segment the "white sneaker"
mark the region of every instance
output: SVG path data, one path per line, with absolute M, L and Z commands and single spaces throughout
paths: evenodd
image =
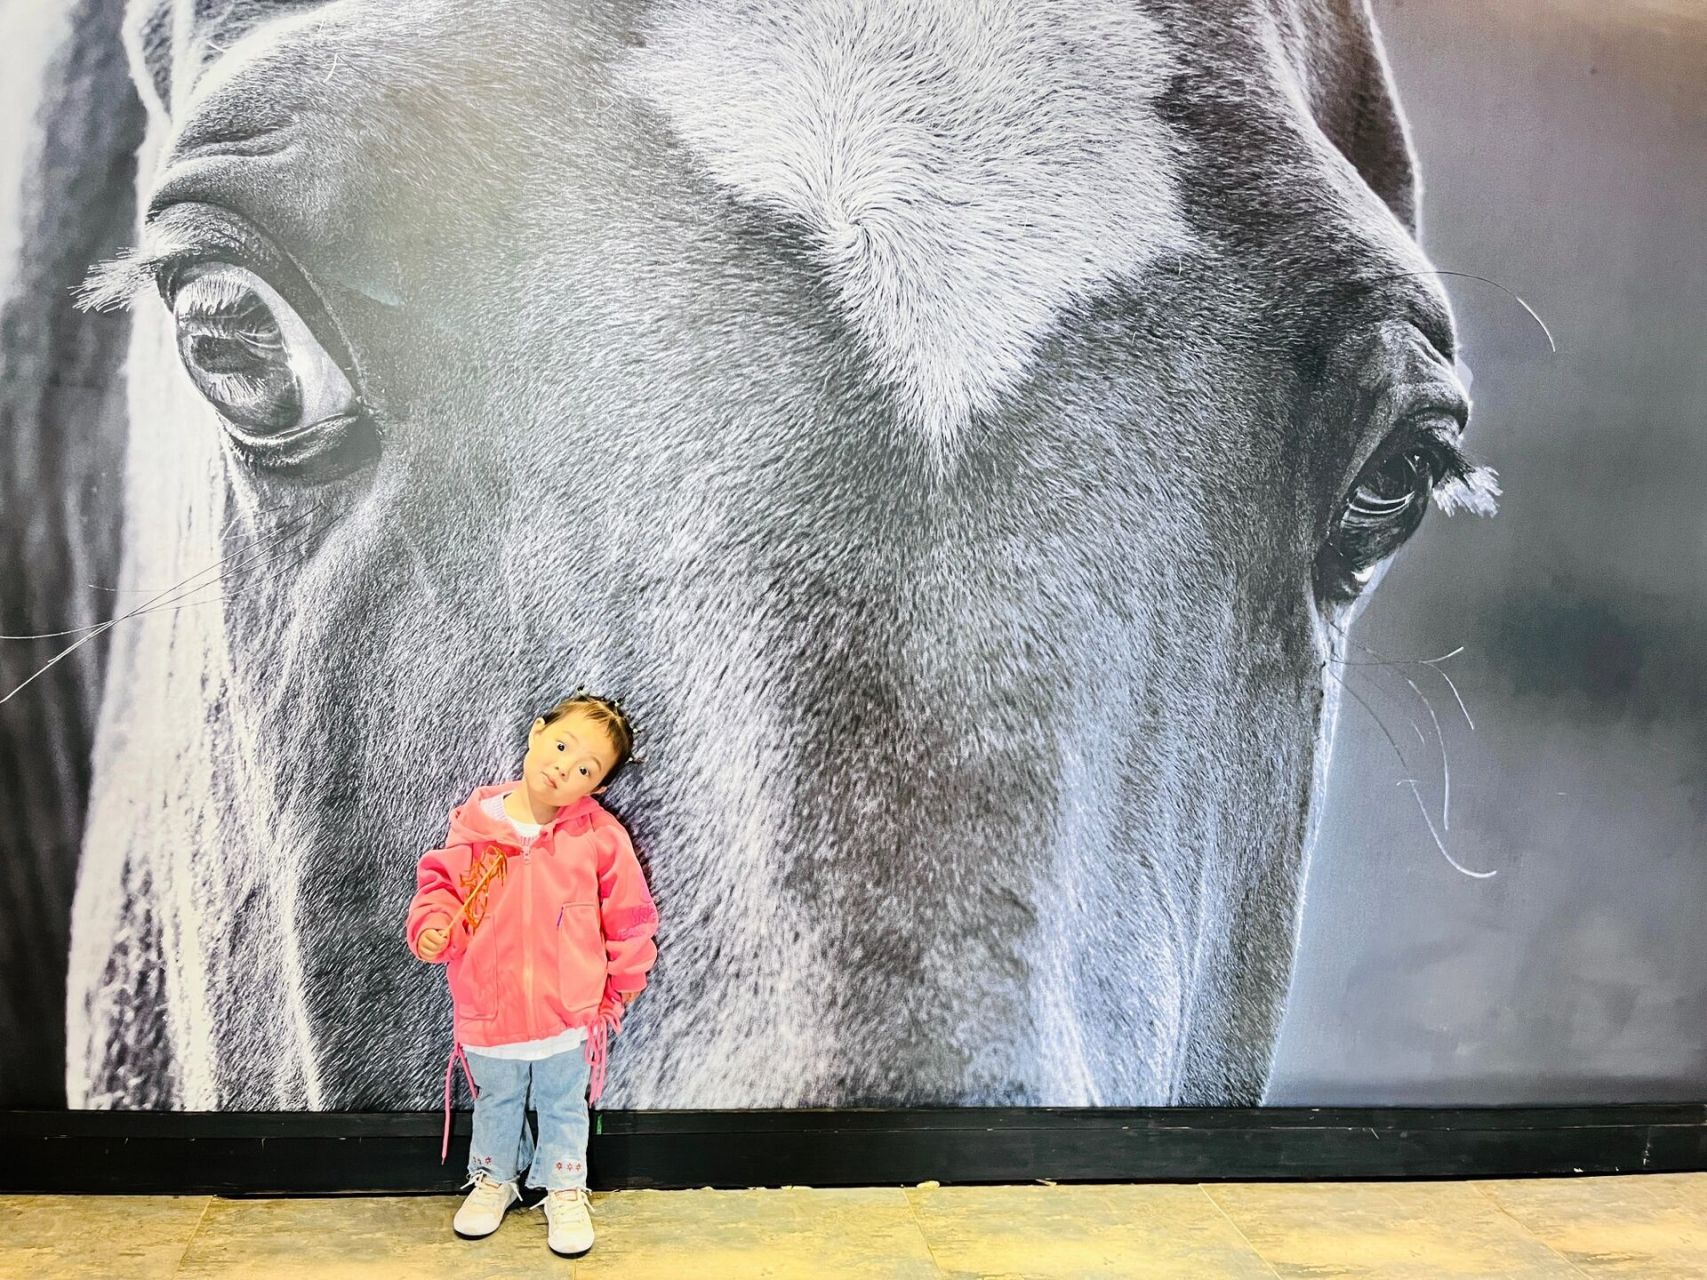
M 497 1182 L 482 1170 L 474 1175 L 474 1187 L 453 1219 L 453 1229 L 456 1235 L 465 1239 L 476 1239 L 488 1236 L 497 1230 L 507 1209 L 521 1198 L 515 1181 Z
M 543 1205 L 549 1223 L 548 1244 L 553 1253 L 567 1257 L 579 1257 L 591 1249 L 596 1238 L 590 1215 L 590 1200 L 584 1188 L 572 1188 L 547 1192 Z

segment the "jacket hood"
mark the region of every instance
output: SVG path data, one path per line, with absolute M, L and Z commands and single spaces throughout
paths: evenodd
M 455 844 L 473 844 L 485 841 L 491 841 L 514 846 L 516 839 L 515 831 L 505 818 L 491 816 L 484 808 L 485 801 L 493 796 L 506 794 L 521 785 L 519 780 L 477 787 L 470 798 L 451 812 L 449 842 Z M 582 831 L 592 826 L 603 806 L 590 794 L 562 808 L 551 821 L 543 825 L 542 831 L 548 832 L 563 825 L 571 832 Z

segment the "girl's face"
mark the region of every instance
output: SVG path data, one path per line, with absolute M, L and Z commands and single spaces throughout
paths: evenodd
M 615 763 L 617 752 L 608 734 L 600 725 L 582 712 L 571 712 L 549 724 L 537 719 L 530 731 L 523 767 L 523 782 L 532 796 L 559 809 L 601 789 L 603 780 Z

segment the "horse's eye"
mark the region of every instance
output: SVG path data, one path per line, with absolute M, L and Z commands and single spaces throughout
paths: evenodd
M 293 466 L 323 455 L 342 443 L 361 414 L 361 403 L 346 375 L 294 309 L 267 281 L 244 267 L 217 261 L 197 264 L 177 279 L 171 298 L 177 348 L 183 364 L 197 388 L 222 417 L 231 440 L 258 465 Z
M 1414 532 L 1424 516 L 1436 478 L 1430 456 L 1424 448 L 1418 447 L 1393 455 L 1368 470 L 1359 479 L 1343 507 L 1333 539 L 1350 564 L 1372 566 L 1396 551 Z
M 1491 515 L 1498 489 L 1493 472 L 1472 463 L 1457 446 L 1455 429 L 1430 425 L 1419 431 L 1407 431 L 1408 440 L 1378 452 L 1365 467 L 1342 504 L 1317 562 L 1317 586 L 1325 598 L 1342 602 L 1355 598 L 1372 584 L 1392 555 L 1417 531 L 1432 499 L 1449 513 L 1459 507 Z

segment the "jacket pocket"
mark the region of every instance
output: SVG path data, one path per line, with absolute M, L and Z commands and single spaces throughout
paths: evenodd
M 491 940 L 476 933 L 468 950 L 451 962 L 447 975 L 454 1008 L 463 1019 L 470 1021 L 487 1021 L 496 1015 L 496 987 Z
M 562 902 L 556 916 L 556 942 L 559 993 L 566 1010 L 571 1012 L 597 1007 L 603 996 L 605 977 L 605 951 L 597 904 L 584 902 Z

